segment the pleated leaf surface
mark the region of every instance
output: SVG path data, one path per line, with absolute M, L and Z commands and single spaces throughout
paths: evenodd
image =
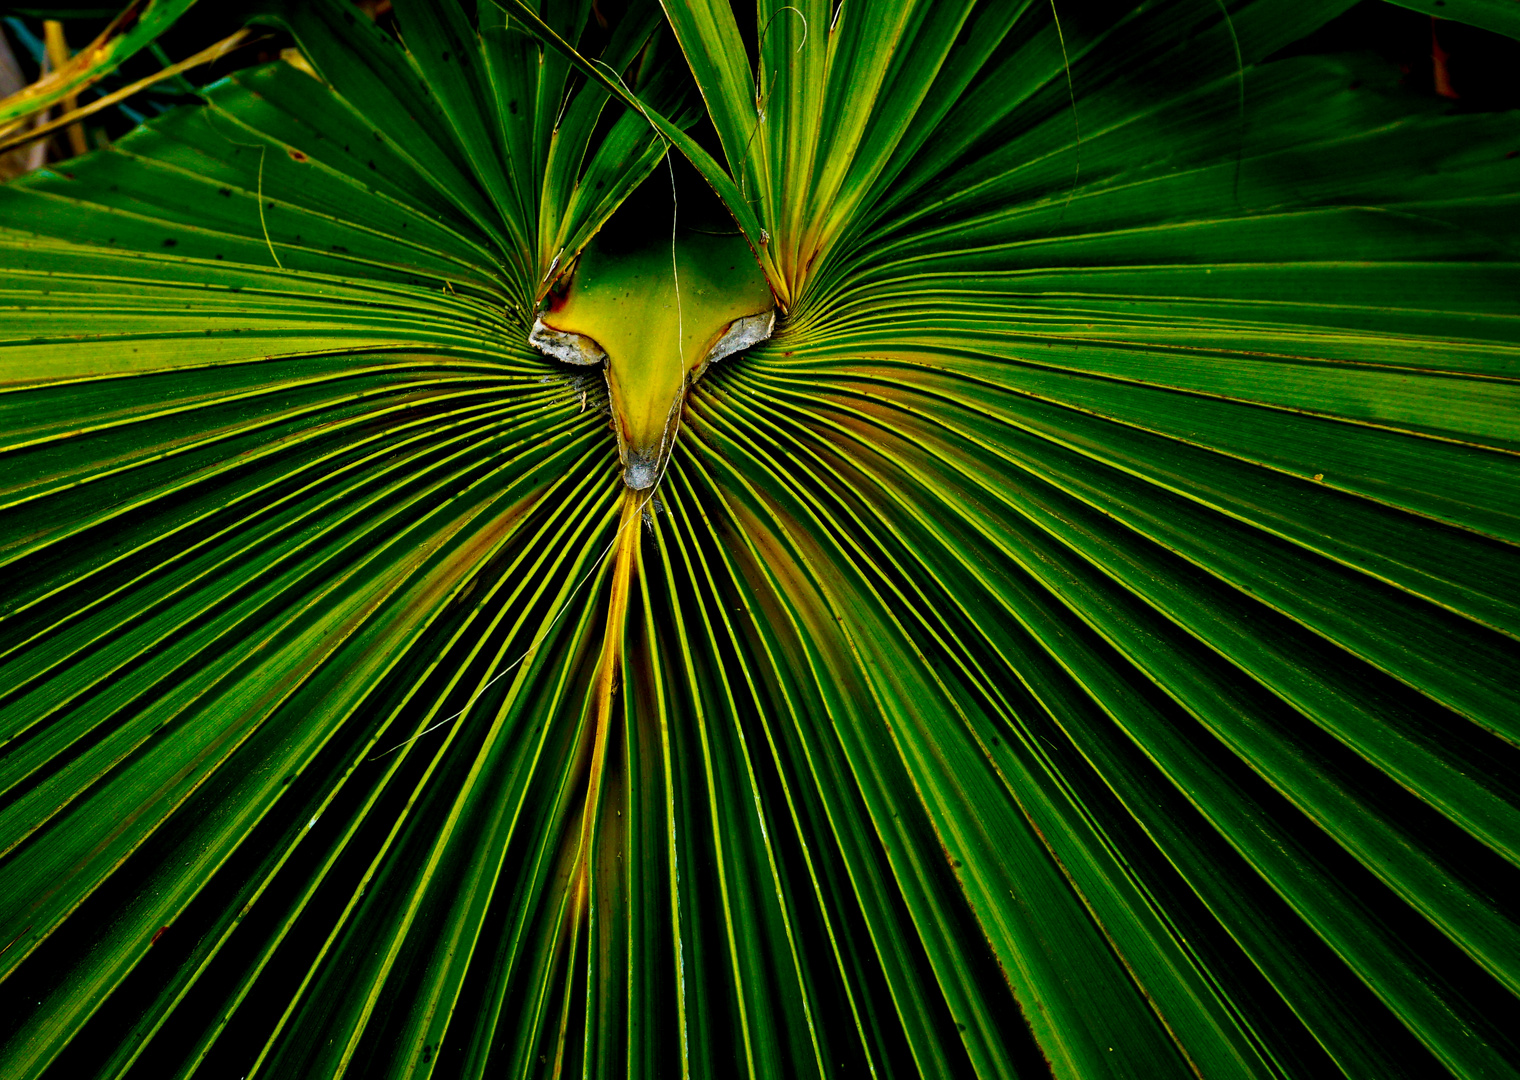
M 1074 5 L 950 2 L 496 6 L 398 3 L 400 42 L 335 2 L 277 11 L 321 79 L 280 64 L 246 70 L 106 150 L 0 188 L 0 561 L 0 982 L 6 1076 L 1507 1077 L 1520 1073 L 1516 660 L 1520 660 L 1519 123 L 1511 114 L 1454 114 L 1412 95 L 1375 59 L 1280 52 L 1348 5 L 1256 0 Z M 773 339 L 714 365 L 689 394 L 670 467 L 652 498 L 624 492 L 599 376 L 554 364 L 526 344 L 536 302 L 671 145 L 688 154 L 732 209 L 782 307 Z

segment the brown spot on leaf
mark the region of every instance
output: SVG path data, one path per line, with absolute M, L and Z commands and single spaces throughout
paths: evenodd
M 147 5 L 150 0 L 134 0 L 113 22 L 102 35 L 100 44 L 103 44 L 130 31 L 138 23 L 142 11 Z

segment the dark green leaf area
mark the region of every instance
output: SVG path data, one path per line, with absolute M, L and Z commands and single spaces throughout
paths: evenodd
M 1504 0 L 1389 0 L 1402 6 L 1443 19 L 1464 22 L 1513 37 L 1520 37 L 1520 14 Z
M 372 168 L 358 144 L 381 143 L 406 159 L 402 175 L 387 182 L 417 188 L 404 174 L 411 173 L 454 207 L 494 247 L 514 298 L 542 295 L 559 267 L 566 264 L 659 159 L 657 136 L 624 116 L 637 114 L 621 105 L 608 126 L 601 123 L 608 97 L 600 87 L 586 86 L 563 59 L 526 38 L 491 5 L 481 5 L 478 26 L 471 26 L 455 5 L 403 4 L 398 10 L 405 47 L 370 25 L 349 26 L 344 5 L 330 2 L 286 5 L 278 19 L 292 31 L 325 81 L 371 131 L 365 136 L 341 118 L 323 137 L 342 149 L 345 172 L 366 183 L 361 161 L 374 173 L 386 171 L 383 158 Z M 602 68 L 639 86 L 655 106 L 690 123 L 695 115 L 680 104 L 689 92 L 674 76 L 676 56 L 652 56 L 659 9 L 646 2 L 629 4 L 598 43 Z M 572 41 L 606 23 L 605 15 L 592 20 L 589 4 L 566 9 Z M 295 110 L 299 123 L 308 121 L 304 110 Z
M 932 267 L 938 249 L 963 272 L 975 265 L 1021 268 L 1177 262 L 1221 268 L 1221 264 L 1514 259 L 1512 230 L 1487 228 L 1479 222 L 1514 219 L 1513 191 L 1520 164 L 1506 156 L 1518 133 L 1512 116 L 1437 117 L 1386 85 L 1387 75 L 1367 61 L 1303 57 L 1253 68 L 1239 81 L 1227 76 L 1172 99 L 1099 88 L 1080 104 L 1080 144 L 1068 111 L 1049 104 L 1039 121 L 1013 114 L 1005 128 L 985 125 L 985 109 L 968 107 L 975 122 L 960 139 L 928 148 L 883 196 L 869 219 L 879 222 L 853 258 L 888 270 L 864 273 L 872 278 Z M 1150 148 L 1160 143 L 1168 149 L 1160 159 Z
M 916 670 L 923 661 L 888 644 L 865 612 L 881 610 L 847 578 L 830 575 L 823 598 L 844 618 L 840 628 L 858 654 L 857 669 L 842 651 L 813 658 L 816 679 L 836 685 L 824 691 L 832 712 L 846 725 L 842 748 L 879 829 L 886 831 L 887 857 L 901 879 L 904 861 L 925 860 L 934 849 L 972 911 L 1003 910 L 1001 919 L 982 927 L 1002 971 L 1025 1006 L 1038 1038 L 1045 1024 L 1070 1031 L 1083 1007 L 1056 991 L 1061 982 L 1041 966 L 1080 963 L 1085 967 L 1112 962 L 1106 947 L 1090 936 L 1091 926 L 1013 805 L 994 810 L 1008 796 L 967 732 L 960 733 L 941 696 L 930 673 Z M 1122 980 L 1110 982 L 1104 1010 L 1087 1016 L 1089 1025 L 1102 1016 L 1115 1027 L 1088 1031 L 1086 1044 L 1112 1039 L 1121 1025 L 1139 1068 L 1169 1071 L 1171 1050 L 1156 1028 L 1148 1041 L 1142 1036 L 1155 1021 L 1139 997 L 1130 997 Z M 973 1008 L 980 995 L 966 977 L 970 958 L 958 958 L 954 938 L 925 943 L 940 979 L 951 984 L 950 1008 Z M 973 1013 L 963 1036 L 983 1071 L 1011 1051 L 991 1017 Z M 955 919 L 944 898 L 927 891 L 907 898 L 919 924 L 936 912 L 933 922 L 944 926 Z M 883 756 L 888 745 L 909 756 L 904 762 Z M 932 872 L 919 861 L 915 877 L 924 879 Z M 918 808 L 909 792 L 921 791 L 926 804 Z M 1012 909 L 1000 899 L 1011 894 L 1019 900 Z M 898 767 L 908 771 L 892 780 Z
M 253 144 L 241 149 L 254 152 L 231 157 L 244 177 L 257 168 L 252 162 L 262 141 L 273 143 L 263 162 L 266 178 L 286 178 L 287 197 L 300 193 L 307 183 L 326 183 L 326 176 L 311 176 L 312 172 L 336 171 L 368 190 L 378 191 L 421 210 L 423 216 L 468 234 L 472 226 L 469 216 L 431 180 L 413 155 L 376 124 L 372 114 L 358 111 L 336 92 L 282 63 L 242 70 L 207 90 L 216 108 L 209 116 L 182 111 L 134 134 L 135 138 L 176 129 L 165 126 L 183 123 L 207 129 L 190 148 L 165 147 L 159 152 L 168 163 L 186 165 L 196 171 L 228 168 L 226 149 L 215 141 Z M 342 201 L 342 217 L 383 213 L 381 201 L 351 197 Z M 271 156 L 276 145 L 285 151 L 288 164 Z M 201 141 L 215 149 L 208 156 L 197 152 Z M 290 155 L 291 149 L 307 156 L 309 162 L 300 162 Z M 313 161 L 320 167 L 315 171 L 295 167 Z M 420 227 L 408 217 L 407 229 Z
M 83 243 L 134 250 L 172 252 L 175 256 L 368 277 L 402 282 L 437 284 L 449 278 L 482 281 L 483 250 L 443 231 L 405 204 L 386 207 L 379 197 L 312 161 L 294 162 L 285 147 L 242 129 L 242 145 L 217 136 L 206 123 L 214 113 L 199 110 L 175 114 L 160 131 L 124 139 L 120 149 L 71 162 L 69 174 L 39 174 L 6 188 L 8 198 L 29 200 L 6 211 L 11 220 L 28 222 L 31 231 Z M 189 155 L 188 146 L 170 135 L 201 139 L 200 149 Z M 345 211 L 352 201 L 370 209 L 371 219 Z
M 773 465 L 779 486 L 853 503 L 841 547 L 863 547 L 934 637 L 953 650 L 950 665 L 981 673 L 985 693 L 997 693 L 1015 671 L 1035 700 L 1013 698 L 1003 710 L 1050 709 L 1067 732 L 1082 708 L 1056 685 L 1035 681 L 1031 657 L 1049 654 L 1132 738 L 1247 860 L 1365 978 L 1371 978 L 1383 1001 L 1432 1033 L 1446 1026 L 1444 1054 L 1463 1048 L 1470 1025 L 1497 1037 L 1481 1010 L 1453 1027 L 1444 1018 L 1474 980 L 1510 981 L 1517 944 L 1504 896 L 1515 870 L 1453 831 L 1455 803 L 1475 796 L 1500 815 L 1486 839 L 1509 859 L 1513 788 L 1496 761 L 1513 760 L 1513 750 L 1470 727 L 1462 751 L 1449 740 L 1464 724 L 1388 681 L 1370 696 L 1376 678 L 1307 630 L 1197 578 L 1167 575 L 1162 543 L 1145 556 L 1116 524 L 1163 493 L 1126 492 L 1118 476 L 1100 488 L 1111 509 L 1102 516 L 1056 501 L 1039 477 L 1070 491 L 1073 477 L 1046 473 L 1064 453 L 1053 446 L 1020 451 L 1020 482 L 998 481 L 982 439 L 960 444 L 935 429 L 969 432 L 967 414 L 933 401 L 904 402 L 902 391 L 873 386 L 840 411 L 820 403 L 817 375 L 758 396 L 751 411 L 735 379 L 719 404 L 791 449 Z M 1326 1014 L 1286 953 L 1276 960 L 1265 954 L 1288 947 L 1259 938 L 1254 960 L 1309 1023 L 1353 1030 L 1381 1009 L 1336 1020 Z M 1411 952 L 1379 927 L 1409 902 L 1446 929 L 1451 941 Z M 1238 770 L 1256 769 L 1278 794 L 1258 794 L 1289 829 L 1262 847 L 1263 807 L 1254 806 Z M 1428 766 L 1433 766 L 1423 808 L 1385 777 Z M 1161 849 L 1195 884 L 1221 871 L 1210 859 L 1189 870 L 1176 831 Z M 1349 912 L 1379 892 L 1364 879 L 1369 869 L 1387 882 L 1382 913 L 1361 924 Z M 1161 721 L 1179 705 L 1213 734 L 1178 742 L 1179 714 Z M 1431 997 L 1427 963 L 1445 950 L 1451 983 Z M 1163 836 L 1152 796 L 1132 805 L 1151 837 Z M 1373 750 L 1367 734 L 1405 729 L 1403 749 Z M 1366 868 L 1346 863 L 1308 821 L 1315 821 Z M 1237 609 L 1205 627 L 1202 604 L 1229 603 Z M 1029 576 L 1023 584 L 993 570 L 1012 556 Z M 1513 647 L 1501 647 L 1489 665 L 1498 684 Z M 1220 910 L 1218 895 L 1208 900 L 1236 941 L 1246 932 Z M 1340 694 L 1315 705 L 1290 687 L 1313 684 L 1315 694 Z M 1164 687 L 1172 702 L 1146 706 L 1147 686 Z M 1115 678 L 1128 663 L 1138 665 L 1128 693 Z M 1141 574 L 1127 577 L 1124 564 L 1138 555 L 1148 564 Z M 809 417 L 818 442 L 788 427 Z M 1509 692 L 1503 689 L 1491 718 L 1508 715 Z M 1006 636 L 1014 625 L 1035 636 L 1027 645 Z M 1050 622 L 1052 603 L 1070 612 L 1065 625 Z M 814 469 L 798 463 L 802 445 L 813 447 Z M 1113 760 L 1090 742 L 1082 751 L 1091 760 Z M 903 511 L 886 517 L 881 500 L 899 501 Z M 1071 853 L 1056 844 L 1062 866 L 1075 866 Z M 1246 678 L 1226 674 L 1213 650 Z M 1284 861 L 1283 844 L 1308 846 Z M 1338 871 L 1309 869 L 1327 857 Z M 1219 543 L 1219 551 L 1239 551 L 1238 541 Z M 960 480 L 943 470 L 959 460 Z M 1193 645 L 1168 626 L 1197 635 Z M 1488 793 L 1473 783 L 1486 772 Z M 1453 862 L 1449 843 L 1467 855 Z M 1370 705 L 1379 715 L 1356 719 Z
M 394 707 L 373 711 L 372 698 L 389 679 L 423 679 L 434 671 L 428 651 L 395 668 L 446 609 L 459 614 L 460 597 L 480 591 L 483 568 L 543 563 L 542 543 L 585 529 L 587 479 L 600 471 L 583 438 L 560 436 L 548 477 L 532 462 L 502 457 L 503 437 L 476 416 L 473 423 L 437 424 L 420 443 L 416 433 L 391 432 L 390 445 L 335 461 L 321 496 L 285 477 L 286 498 L 249 505 L 242 520 L 214 520 L 182 532 L 162 568 L 124 584 L 99 572 L 67 589 L 69 604 L 54 603 L 53 642 L 75 645 L 74 655 L 57 655 L 48 697 L 54 709 L 8 745 L 10 809 L 47 824 L 5 862 L 10 875 L 30 876 L 37 858 L 64 868 L 107 829 L 122 855 L 154 840 L 134 858 L 175 887 L 149 888 L 101 929 L 135 940 L 135 949 L 91 952 L 24 1026 L 18 1053 L 50 1055 L 96 999 L 90 989 L 116 982 L 205 880 L 164 857 L 157 829 L 185 798 L 211 799 L 207 812 L 173 819 L 198 822 L 193 837 L 177 836 L 174 851 L 192 850 L 210 872 L 276 800 L 291 798 L 284 781 L 332 739 L 339 739 L 339 780 L 380 750 L 382 733 L 400 743 Z M 32 907 L 6 960 L 22 961 L 52 929 L 52 919 L 91 893 L 100 879 L 75 873 L 47 908 Z M 539 604 L 549 581 L 541 576 L 510 598 L 520 621 Z M 567 520 L 548 491 L 580 488 L 580 511 Z M 268 840 L 288 851 L 302 841 L 304 819 Z M 314 817 L 337 791 L 332 785 L 315 789 Z M 122 824 L 114 808 L 127 803 L 141 810 Z M 174 1006 L 172 986 L 157 998 L 158 1010 Z M 215 774 L 216 783 L 198 790 L 195 782 Z M 28 759 L 46 766 L 26 774 Z

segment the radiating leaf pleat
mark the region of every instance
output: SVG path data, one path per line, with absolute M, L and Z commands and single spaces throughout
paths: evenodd
M 103 150 L 0 188 L 0 984 L 0 1071 L 19 1076 L 646 1076 L 1477 1077 L 1516 1068 L 1516 658 L 1520 653 L 1514 116 L 1458 112 L 1414 96 L 1375 58 L 1280 53 L 1347 5 L 1296 2 L 629 4 L 399 4 L 396 33 L 326 0 L 278 8 L 318 79 L 281 62 L 243 70 Z M 671 422 L 679 441 L 657 489 L 623 488 L 600 377 L 552 366 L 525 343 L 534 313 L 594 233 L 671 149 L 688 155 L 747 235 L 782 309 L 772 340 L 712 367 Z

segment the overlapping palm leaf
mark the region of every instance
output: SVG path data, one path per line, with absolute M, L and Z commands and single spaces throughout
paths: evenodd
M 402 47 L 336 3 L 279 12 L 324 82 L 280 64 L 243 73 L 110 150 L 1 189 L 6 447 L 0 970 L 11 1014 L 2 1058 L 16 1075 L 636 1075 L 1499 1076 L 1514 1075 L 1517 652 L 1516 197 L 1520 127 L 1509 115 L 1441 116 L 1358 57 L 1266 59 L 1345 5 L 1188 0 L 1142 5 L 760 3 L 751 26 L 724 4 L 479 8 L 477 30 L 450 5 L 400 4 Z M 666 150 L 676 141 L 730 202 L 786 310 L 774 341 L 714 367 L 694 389 L 657 505 L 625 497 L 596 389 L 526 347 L 535 301 Z M 721 155 L 681 134 L 699 92 Z
M 50 72 L 44 72 L 37 81 L 0 100 L 0 139 L 15 133 L 28 118 L 70 98 L 111 73 L 166 31 L 194 4 L 196 0 L 135 0 L 67 63 Z

